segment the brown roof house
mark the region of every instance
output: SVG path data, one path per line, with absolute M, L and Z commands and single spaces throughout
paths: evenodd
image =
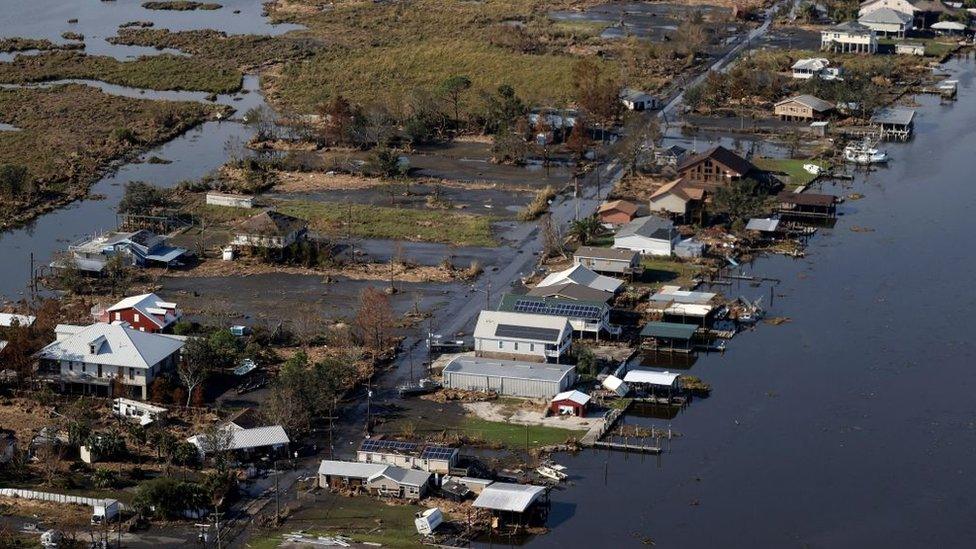
M 722 146 L 715 146 L 701 153 L 692 156 L 684 160 L 678 167 L 678 172 L 681 178 L 688 184 L 708 190 L 723 186 L 731 182 L 746 178 L 760 171 L 752 163 Z
M 694 186 L 680 178 L 663 185 L 649 197 L 650 211 L 656 213 L 665 213 L 680 216 L 685 216 L 693 211 L 703 202 L 705 193 L 701 187 Z
M 833 104 L 818 98 L 811 95 L 800 95 L 782 100 L 775 104 L 774 109 L 774 114 L 782 120 L 793 121 L 799 121 L 820 120 L 825 119 L 834 108 Z
M 601 223 L 614 226 L 621 225 L 628 223 L 636 217 L 639 208 L 637 204 L 623 200 L 616 200 L 602 203 L 599 207 L 597 213 L 598 218 Z
M 250 218 L 239 225 L 232 244 L 236 246 L 245 246 L 280 249 L 285 248 L 304 238 L 307 232 L 307 222 L 303 220 L 272 210 L 267 210 Z

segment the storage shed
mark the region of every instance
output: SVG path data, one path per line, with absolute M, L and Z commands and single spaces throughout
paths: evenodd
M 469 356 L 458 356 L 449 363 L 443 371 L 443 383 L 445 388 L 480 391 L 494 391 L 501 395 L 528 398 L 550 398 L 568 389 L 576 382 L 575 366 L 489 359 Z
M 585 416 L 587 407 L 591 397 L 585 393 L 577 390 L 572 390 L 563 392 L 555 396 L 550 402 L 550 412 L 556 415 L 562 415 Z

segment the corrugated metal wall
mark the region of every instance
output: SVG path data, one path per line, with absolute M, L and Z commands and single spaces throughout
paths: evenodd
M 573 376 L 569 375 L 563 378 L 563 385 L 555 381 L 519 379 L 497 377 L 455 372 L 444 372 L 444 384 L 449 388 L 468 390 L 493 390 L 503 395 L 531 398 L 550 398 L 565 390 L 571 385 Z

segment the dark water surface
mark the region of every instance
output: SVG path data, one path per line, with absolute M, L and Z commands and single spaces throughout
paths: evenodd
M 949 64 L 962 80 L 959 101 L 947 107 L 930 98 L 921 98 L 916 140 L 910 143 L 885 145 L 893 158 L 890 167 L 859 178 L 851 190 L 826 187 L 832 193 L 864 192 L 865 199 L 846 202 L 837 227 L 814 238 L 805 259 L 767 258 L 750 268 L 757 274 L 782 279 L 771 314 L 793 319 L 780 327 L 765 325 L 732 341 L 726 354 L 701 357 L 689 371 L 713 384 L 712 397 L 694 402 L 669 423 L 685 436 L 673 441 L 672 452 L 659 458 L 590 451 L 558 458 L 573 474 L 569 488 L 552 492 L 551 533 L 534 539 L 530 545 L 542 547 L 638 547 L 648 537 L 662 547 L 973 547 L 976 509 L 976 376 L 970 315 L 976 302 L 972 283 L 976 276 L 976 178 L 972 167 L 976 149 L 976 111 L 971 60 Z M 731 295 L 768 296 L 768 288 L 726 288 Z M 627 422 L 667 427 L 668 420 L 628 418 Z M 853 225 L 873 232 L 852 232 Z

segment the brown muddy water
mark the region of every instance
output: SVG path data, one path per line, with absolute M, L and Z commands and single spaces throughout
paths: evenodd
M 792 321 L 778 326 L 764 325 L 731 341 L 727 353 L 701 356 L 688 371 L 712 384 L 712 396 L 696 400 L 670 420 L 657 413 L 628 416 L 627 423 L 673 428 L 683 434 L 661 458 L 593 451 L 556 457 L 570 469 L 571 483 L 552 493 L 551 532 L 528 542 L 533 547 L 639 547 L 652 540 L 656 547 L 972 547 L 976 499 L 973 495 L 976 454 L 976 361 L 969 321 L 974 305 L 976 198 L 971 166 L 976 112 L 972 59 L 948 64 L 961 81 L 959 102 L 942 106 L 933 98 L 921 98 L 916 139 L 908 144 L 885 144 L 892 159 L 889 167 L 859 177 L 847 188 L 826 184 L 825 191 L 841 194 L 863 192 L 865 199 L 845 202 L 837 225 L 813 238 L 806 259 L 766 258 L 747 268 L 745 272 L 780 279 L 769 315 L 789 317 Z M 746 285 L 719 288 L 730 295 L 769 296 L 769 288 Z M 854 226 L 872 229 L 868 232 L 851 231 Z

